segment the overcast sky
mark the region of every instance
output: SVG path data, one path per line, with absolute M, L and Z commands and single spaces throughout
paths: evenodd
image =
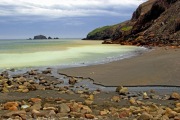
M 131 18 L 133 12 L 138 6 L 140 4 L 146 0 L 0 0 L 0 39 L 27 38 L 32 37 L 35 35 L 42 34 L 47 36 L 65 38 L 81 38 L 86 37 L 87 33 L 94 29 L 105 25 L 109 25 L 116 24 Z

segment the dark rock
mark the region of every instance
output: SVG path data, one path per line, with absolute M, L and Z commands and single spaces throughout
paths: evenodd
M 47 39 L 46 36 L 42 35 L 38 35 L 33 37 L 35 38 L 33 39 Z
M 52 39 L 49 35 L 48 39 Z

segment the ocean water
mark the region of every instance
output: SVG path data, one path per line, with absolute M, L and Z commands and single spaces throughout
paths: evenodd
M 0 40 L 0 69 L 20 68 L 39 67 L 56 67 L 63 68 L 79 66 L 83 66 L 96 64 L 100 64 L 109 62 L 122 59 L 136 55 L 140 52 L 146 50 L 145 48 L 141 47 L 130 46 L 110 45 L 101 44 L 102 41 L 83 41 L 79 39 L 61 39 L 57 40 Z

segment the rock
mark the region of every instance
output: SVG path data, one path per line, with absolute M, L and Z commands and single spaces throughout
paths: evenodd
M 88 114 L 93 112 L 92 111 L 88 106 L 84 106 L 82 107 L 80 112 L 84 114 Z
M 131 102 L 129 103 L 133 105 L 137 104 L 136 100 L 134 98 L 130 98 L 129 102 Z
M 70 112 L 70 109 L 68 105 L 64 103 L 63 103 L 59 105 L 59 112 L 62 113 L 66 113 Z
M 107 110 L 102 110 L 104 111 L 100 111 L 99 113 L 102 117 L 102 115 L 106 115 L 110 112 Z
M 178 108 L 174 108 L 174 110 L 175 112 L 180 113 L 180 107 L 176 107 Z
M 22 104 L 21 109 L 25 109 L 31 107 L 28 105 L 23 105 Z
M 170 118 L 172 118 L 176 116 L 177 114 L 178 113 L 169 108 L 166 108 L 166 110 L 165 115 L 169 117 Z
M 47 39 L 46 36 L 42 35 L 36 35 L 38 36 L 34 36 L 34 40 L 37 39 Z
M 90 119 L 94 119 L 96 117 L 94 115 L 90 114 L 85 114 L 85 118 Z
M 71 118 L 81 118 L 85 116 L 81 113 L 75 112 L 71 112 L 70 115 Z
M 29 89 L 26 89 L 22 90 L 23 93 L 25 93 L 29 92 Z
M 79 94 L 83 94 L 85 92 L 82 90 L 78 90 L 77 93 Z
M 22 120 L 26 120 L 27 117 L 26 112 L 27 111 L 22 110 L 20 111 L 13 111 L 3 114 L 2 117 L 7 118 L 11 118 L 13 116 L 20 116 Z
M 120 97 L 118 96 L 113 96 L 111 99 L 111 101 L 118 102 L 120 102 Z
M 146 92 L 144 92 L 143 95 L 143 99 L 149 99 L 149 98 Z
M 51 74 L 52 73 L 51 69 L 48 69 L 41 72 L 44 74 Z
M 153 119 L 153 116 L 147 113 L 142 113 L 144 114 L 140 115 L 141 116 L 137 119 L 140 120 L 149 120 Z
M 42 107 L 41 102 L 36 102 L 33 106 L 29 107 L 33 110 L 34 108 L 36 110 L 40 110 Z
M 7 87 L 3 87 L 2 92 L 4 93 L 8 93 L 9 91 Z
M 49 111 L 48 117 L 54 117 L 56 114 L 54 110 L 50 110 L 50 113 Z
M 180 107 L 180 102 L 175 104 L 177 105 L 176 106 L 177 108 Z
M 65 113 L 57 113 L 56 116 L 58 118 L 62 118 L 67 117 L 68 119 L 69 114 Z
M 94 100 L 94 94 L 93 96 L 92 94 L 88 96 L 88 100 Z
M 30 101 L 34 103 L 35 103 L 43 101 L 39 98 L 31 98 Z
M 91 100 L 85 100 L 85 104 L 88 105 L 90 105 L 94 102 Z
M 124 95 L 128 94 L 128 88 L 126 87 L 120 86 L 116 88 L 116 93 L 117 91 L 120 95 Z
M 176 100 L 180 100 L 180 94 L 176 92 L 173 92 L 170 97 L 170 99 Z
M 17 111 L 19 109 L 17 107 L 20 105 L 16 102 L 8 102 L 4 104 L 4 109 L 7 110 Z
M 124 118 L 129 117 L 129 113 L 127 111 L 123 111 L 119 113 L 119 118 Z
M 78 81 L 73 77 L 71 77 L 69 80 L 69 84 L 73 85 Z
M 43 111 L 41 112 L 37 110 L 33 109 L 32 112 L 32 117 L 35 118 L 42 117 L 46 117 L 47 118 L 49 114 L 48 113 L 47 111 Z
M 57 108 L 53 107 L 44 107 L 43 110 L 52 110 L 57 111 Z

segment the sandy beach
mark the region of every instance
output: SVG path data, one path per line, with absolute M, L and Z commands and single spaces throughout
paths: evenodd
M 59 70 L 60 73 L 63 73 L 68 75 L 77 76 L 88 77 L 94 80 L 94 83 L 101 84 L 107 86 L 117 86 L 121 85 L 125 86 L 152 85 L 159 85 L 164 86 L 162 85 L 171 86 L 180 86 L 180 81 L 179 83 L 180 76 L 179 71 L 180 73 L 180 49 L 174 49 L 166 47 L 156 47 L 151 51 L 138 56 L 117 61 L 105 64 L 81 67 L 64 69 Z

